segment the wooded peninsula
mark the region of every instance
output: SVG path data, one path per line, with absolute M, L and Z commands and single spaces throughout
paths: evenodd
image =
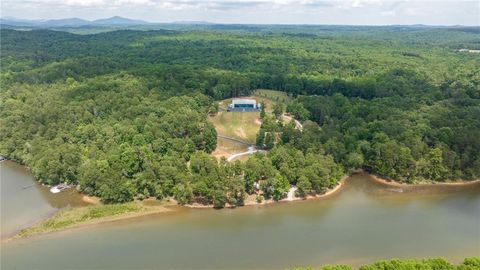
M 217 207 L 244 205 L 247 194 L 254 194 L 257 182 L 262 195 L 258 199 L 282 200 L 292 185 L 296 185 L 299 198 L 322 193 L 335 186 L 343 176 L 360 168 L 402 183 L 436 182 L 479 179 L 480 172 L 480 59 L 478 54 L 466 52 L 460 49 L 480 49 L 479 27 L 449 27 L 251 26 L 218 26 L 203 28 L 187 27 L 175 30 L 124 30 L 82 35 L 67 32 L 48 30 L 22 31 L 1 28 L 0 155 L 27 165 L 40 182 L 50 185 L 65 183 L 76 185 L 83 193 L 101 198 L 104 203 L 123 203 L 139 199 L 172 197 L 180 204 L 199 202 Z M 256 147 L 263 150 L 244 161 L 229 162 L 224 158 L 219 160 L 210 154 L 217 148 L 217 131 L 208 117 L 219 113 L 219 100 L 252 95 L 258 89 L 269 89 L 282 92 L 289 100 L 276 99 L 271 111 L 262 112 L 260 128 L 256 136 Z M 285 111 L 303 124 L 300 131 L 293 122 L 278 121 Z

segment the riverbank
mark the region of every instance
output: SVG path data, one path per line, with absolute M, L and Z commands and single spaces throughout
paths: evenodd
M 106 205 L 101 203 L 98 198 L 87 196 L 83 196 L 83 201 L 90 204 L 88 206 L 78 207 L 68 207 L 60 210 L 48 218 L 32 225 L 32 226 L 22 230 L 12 237 L 1 241 L 4 242 L 14 239 L 24 238 L 77 228 L 117 221 L 173 211 L 169 207 L 178 205 L 174 199 L 162 202 L 152 199 L 121 204 L 110 204 Z M 345 175 L 334 188 L 327 190 L 324 194 L 309 195 L 305 198 L 296 197 L 288 198 L 278 201 L 272 199 L 264 200 L 260 203 L 256 201 L 257 194 L 247 195 L 244 206 L 266 205 L 269 204 L 308 200 L 324 198 L 332 195 L 340 191 L 349 176 Z M 183 206 L 190 208 L 213 208 L 213 204 L 206 204 L 191 203 Z
M 405 187 L 438 186 L 463 186 L 474 185 L 478 183 L 480 183 L 480 179 L 468 181 L 464 180 L 451 181 L 447 182 L 439 182 L 429 181 L 421 182 L 413 184 L 403 183 L 397 182 L 391 179 L 385 178 L 381 176 L 373 174 L 371 174 L 361 171 L 363 172 L 358 172 L 360 173 L 369 174 L 370 177 L 376 181 L 389 186 L 394 187 L 401 187 L 399 188 Z
M 474 257 L 466 258 L 460 263 L 456 265 L 440 257 L 432 257 L 434 258 L 414 259 L 400 259 L 382 260 L 369 264 L 354 268 L 345 264 L 333 266 L 330 265 L 317 268 L 321 270 L 338 269 L 350 270 L 359 269 L 379 270 L 390 269 L 456 269 L 460 270 L 463 269 L 467 270 L 474 269 L 478 269 L 480 266 L 480 257 Z M 287 270 L 313 270 L 313 267 L 296 267 Z
M 379 183 L 366 174 L 357 174 L 347 180 L 341 190 L 328 197 L 316 200 L 307 200 L 294 203 L 281 203 L 233 209 L 191 209 L 184 207 L 172 207 L 170 212 L 89 226 L 82 226 L 71 229 L 15 240 L 1 246 L 5 261 L 2 266 L 12 268 L 67 269 L 73 265 L 83 268 L 100 268 L 105 269 L 134 268 L 142 263 L 143 267 L 154 268 L 161 264 L 163 268 L 181 269 L 228 269 L 233 265 L 238 268 L 284 269 L 300 265 L 345 264 L 357 267 L 380 259 L 443 256 L 457 264 L 465 257 L 475 256 L 477 228 L 475 222 L 478 204 L 480 200 L 480 186 L 469 186 L 465 188 L 450 187 L 442 189 L 432 188 L 432 196 L 424 196 L 423 192 L 403 193 L 392 192 L 390 187 Z M 185 254 L 195 254 L 190 260 L 184 261 Z M 225 249 L 225 243 L 236 243 L 230 248 Z M 286 243 L 296 249 L 274 248 L 284 247 Z M 211 254 L 216 254 L 215 260 L 211 260 Z M 275 249 L 265 249 L 265 244 Z M 412 241 L 418 243 L 412 246 Z
M 160 202 L 153 199 L 122 204 L 116 204 L 106 205 L 101 203 L 97 198 L 84 196 L 83 200 L 91 205 L 88 206 L 64 208 L 45 220 L 41 221 L 34 225 L 21 231 L 13 237 L 2 241 L 2 242 L 18 238 L 24 238 L 76 228 L 134 218 L 148 215 L 175 211 L 168 207 L 179 205 L 174 199 Z M 470 181 L 463 181 L 444 183 L 432 183 L 410 184 L 399 183 L 388 179 L 383 178 L 377 175 L 369 174 L 363 171 L 357 171 L 350 175 L 346 175 L 340 179 L 337 185 L 322 194 L 310 194 L 306 198 L 294 197 L 285 198 L 279 201 L 270 199 L 259 202 L 256 201 L 257 194 L 246 195 L 244 207 L 248 207 L 271 204 L 320 199 L 329 197 L 341 191 L 349 177 L 359 174 L 363 174 L 368 175 L 371 179 L 388 187 L 403 188 L 450 186 L 461 186 L 474 185 L 480 183 L 480 180 Z M 183 206 L 190 208 L 196 208 L 200 209 L 213 208 L 212 204 L 191 203 Z M 227 203 L 226 207 L 230 207 Z
M 247 195 L 244 201 L 244 205 L 240 207 L 252 206 L 265 205 L 277 203 L 285 203 L 290 202 L 310 200 L 315 199 L 319 199 L 331 196 L 340 191 L 345 184 L 345 182 L 351 175 L 346 175 L 341 178 L 335 187 L 327 190 L 325 193 L 319 194 L 310 194 L 304 198 L 298 197 L 289 198 L 287 197 L 281 200 L 277 201 L 270 199 L 264 199 L 260 202 L 257 202 L 256 197 L 257 199 L 257 194 Z M 184 206 L 191 208 L 197 208 L 201 209 L 208 208 L 212 208 L 215 206 L 212 204 L 207 204 L 194 203 L 185 205 Z M 230 207 L 227 203 L 226 208 Z
M 2 242 L 18 238 L 25 238 L 37 235 L 51 233 L 64 230 L 93 225 L 127 219 L 154 214 L 163 213 L 173 211 L 167 207 L 175 204 L 167 201 L 162 202 L 153 200 L 146 200 L 120 204 L 106 204 L 96 203 L 88 206 L 80 207 L 68 207 L 60 210 L 48 218 L 35 224 L 28 228 L 22 230 L 13 237 L 6 239 Z M 87 197 L 93 202 L 97 200 Z

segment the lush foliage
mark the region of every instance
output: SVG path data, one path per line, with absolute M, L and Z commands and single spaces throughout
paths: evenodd
M 211 152 L 216 146 L 216 130 L 205 118 L 213 101 L 202 94 L 167 98 L 158 93 L 148 90 L 141 81 L 130 76 L 110 77 L 106 76 L 81 82 L 56 83 L 47 85 L 39 84 L 34 85 L 14 84 L 2 91 L 1 130 L 2 137 L 1 152 L 9 157 L 22 161 L 28 165 L 37 179 L 48 184 L 55 184 L 60 182 L 79 183 L 83 191 L 89 194 L 100 196 L 104 202 L 122 202 L 131 201 L 136 195 L 140 198 L 154 196 L 158 198 L 173 194 L 175 185 L 181 185 L 189 179 L 186 163 L 197 150 Z
M 1 29 L 0 154 L 25 163 L 40 181 L 50 184 L 61 182 L 78 183 L 84 192 L 99 196 L 106 202 L 124 202 L 137 198 L 174 196 L 181 204 L 199 200 L 221 207 L 226 204 L 241 205 L 246 193 L 253 193 L 255 181 L 261 180 L 264 197 L 281 199 L 290 184 L 298 184 L 298 195 L 304 196 L 312 191 L 321 192 L 335 185 L 345 169 L 367 168 L 375 172 L 401 181 L 440 180 L 451 178 L 477 178 L 480 174 L 480 64 L 478 55 L 458 52 L 460 48 L 476 48 L 480 42 L 477 28 L 356 27 L 270 26 L 219 26 L 215 29 L 188 31 L 116 31 L 91 35 L 82 35 L 46 30 L 24 31 Z M 257 88 L 282 90 L 295 99 L 287 104 L 278 103 L 273 109 L 275 117 L 262 114 L 264 120 L 257 138 L 257 145 L 272 150 L 266 155 L 257 155 L 244 164 L 219 162 L 207 155 L 216 147 L 216 132 L 206 117 L 217 110 L 214 100 L 249 94 Z M 285 109 L 304 123 L 302 133 L 292 124 L 284 125 L 278 120 Z
M 384 176 L 400 181 L 413 182 L 420 180 L 444 181 L 446 179 L 474 179 L 480 177 L 480 99 L 474 96 L 450 97 L 446 94 L 434 92 L 378 98 L 367 100 L 360 98 L 350 98 L 338 93 L 328 96 L 303 96 L 296 99 L 308 111 L 311 119 L 321 126 L 318 136 L 326 153 L 334 156 L 335 160 L 350 169 L 366 168 Z M 480 89 L 477 85 L 476 93 L 480 93 Z M 405 76 L 405 80 L 412 77 Z
M 364 265 L 358 268 L 358 270 L 428 270 L 469 270 L 480 269 L 480 258 L 472 257 L 474 258 L 467 258 L 460 264 L 454 265 L 450 263 L 444 259 L 440 258 L 432 258 L 421 260 L 401 260 L 397 259 L 386 261 L 379 261 L 369 265 Z M 354 268 L 350 266 L 346 265 L 338 265 L 332 266 L 328 265 L 320 268 L 322 270 L 353 270 Z M 294 270 L 312 270 L 315 268 L 309 267 L 305 268 L 294 268 Z

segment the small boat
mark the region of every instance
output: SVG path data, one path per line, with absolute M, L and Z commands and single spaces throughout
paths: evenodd
M 53 193 L 58 193 L 70 187 L 66 184 L 60 184 L 55 186 L 54 185 L 51 189 L 50 187 L 50 192 Z

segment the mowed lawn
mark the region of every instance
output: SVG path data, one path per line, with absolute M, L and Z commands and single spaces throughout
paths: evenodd
M 229 140 L 222 138 L 218 138 L 217 141 L 217 146 L 215 150 L 212 154 L 215 157 L 219 158 L 223 157 L 227 158 L 233 154 L 238 153 L 245 152 L 248 150 L 248 146 L 240 143 Z
M 221 135 L 234 138 L 245 141 L 251 143 L 255 143 L 256 135 L 261 125 L 260 116 L 260 112 L 219 112 L 218 114 L 208 118 L 214 125 L 218 134 Z
M 220 111 L 217 115 L 209 117 L 209 121 L 214 124 L 218 135 L 221 135 L 245 141 L 254 144 L 256 139 L 256 135 L 261 127 L 260 112 L 232 112 Z M 258 103 L 263 102 L 266 106 L 267 113 L 271 113 L 273 106 L 276 102 L 288 102 L 291 98 L 283 92 L 271 90 L 256 90 L 254 96 L 244 97 L 245 98 L 255 99 Z M 230 153 L 232 154 L 239 151 L 237 149 L 233 149 L 226 140 L 219 139 L 216 154 L 216 156 L 224 156 Z M 232 98 L 219 101 L 219 108 L 225 111 L 232 100 Z

